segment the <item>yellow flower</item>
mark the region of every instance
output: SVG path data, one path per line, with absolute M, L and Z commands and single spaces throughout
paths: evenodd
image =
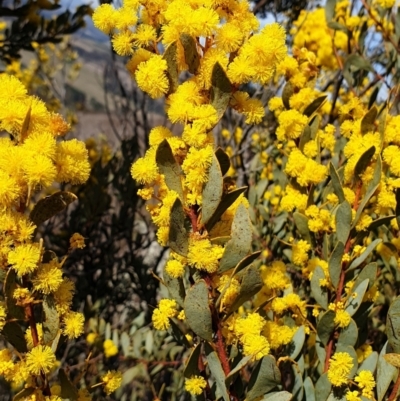
M 185 266 L 179 261 L 174 259 L 168 261 L 165 268 L 167 273 L 172 277 L 174 278 L 178 278 L 183 276 L 185 270 Z
M 47 346 L 38 345 L 29 352 L 27 353 L 26 360 L 26 365 L 28 370 L 31 374 L 38 375 L 42 372 L 49 373 L 56 363 L 56 359 L 54 354 L 51 348 Z
M 373 350 L 370 344 L 364 344 L 357 348 L 356 351 L 357 355 L 359 364 L 369 356 L 373 351 Z
M 193 395 L 198 395 L 202 394 L 202 393 L 205 388 L 207 384 L 206 380 L 203 377 L 199 376 L 193 376 L 185 379 L 185 390 L 192 394 Z
M 294 244 L 293 243 L 292 250 L 292 262 L 297 265 L 301 266 L 307 262 L 308 258 L 308 252 L 309 252 L 311 248 L 310 244 L 306 241 L 305 240 L 301 240 Z
M 64 278 L 63 282 L 60 285 L 53 295 L 56 303 L 56 309 L 60 314 L 64 314 L 68 312 L 71 304 L 75 287 L 73 282 L 69 278 Z
M 98 334 L 96 333 L 89 333 L 86 338 L 86 341 L 91 345 L 93 344 L 98 337 Z
M 116 11 L 111 4 L 102 4 L 96 8 L 92 16 L 93 22 L 95 26 L 100 30 L 106 34 L 110 33 L 114 27 L 116 23 L 117 15 Z
M 255 335 L 251 334 L 253 335 L 248 335 L 244 337 L 243 344 L 243 351 L 244 355 L 249 356 L 251 355 L 253 360 L 258 360 L 265 356 L 269 354 L 270 350 L 270 346 L 268 341 L 265 336 L 259 335 Z
M 147 93 L 153 98 L 159 98 L 168 92 L 169 84 L 167 77 L 165 73 L 167 69 L 167 62 L 159 55 L 154 55 L 148 60 L 140 63 L 135 73 L 135 77 L 138 85 L 143 91 Z
M 208 239 L 198 239 L 192 238 L 189 242 L 189 248 L 187 258 L 189 264 L 195 267 L 200 270 L 204 270 L 210 273 L 214 273 L 218 267 L 219 259 L 221 258 L 224 251 L 223 247 L 216 245 L 212 245 Z
M 89 177 L 91 168 L 88 158 L 88 151 L 85 146 L 84 142 L 73 139 L 72 140 L 64 141 L 57 144 L 57 150 L 55 162 L 57 167 L 58 176 L 57 177 L 57 181 L 62 182 L 69 182 L 74 185 L 85 183 Z
M 61 269 L 57 260 L 53 259 L 48 263 L 42 263 L 35 273 L 34 277 L 32 278 L 32 282 L 36 290 L 41 292 L 44 294 L 49 294 L 56 291 L 62 283 L 63 279 L 62 275 L 63 275 L 62 269 Z
M 374 392 L 373 390 L 375 386 L 375 380 L 373 375 L 371 371 L 362 370 L 359 373 L 355 378 L 355 382 L 357 382 L 360 389 L 362 389 L 362 395 L 367 398 L 372 399 L 374 398 Z
M 84 329 L 84 317 L 82 313 L 76 312 L 70 312 L 64 316 L 63 323 L 64 327 L 63 330 L 63 334 L 67 336 L 70 339 L 77 338 L 83 333 Z
M 112 42 L 113 48 L 118 55 L 123 56 L 127 56 L 132 54 L 133 52 L 133 45 L 134 35 L 131 31 L 127 30 L 124 31 L 114 35 L 112 39 Z
M 150 148 L 146 153 L 144 157 L 140 158 L 135 162 L 133 164 L 131 168 L 131 174 L 134 179 L 139 183 L 144 184 L 152 184 L 156 180 L 159 175 L 157 165 L 155 161 L 155 148 Z
M 101 377 L 101 379 L 104 385 L 104 389 L 107 395 L 109 395 L 120 387 L 122 383 L 122 373 L 117 371 L 108 371 L 105 375 Z
M 75 233 L 71 236 L 70 241 L 70 247 L 73 249 L 78 249 L 76 248 L 83 249 L 85 246 L 85 240 L 83 236 L 82 235 L 78 233 Z
M 22 276 L 29 273 L 33 272 L 37 268 L 40 258 L 40 250 L 38 246 L 34 244 L 24 244 L 17 246 L 14 250 L 9 252 L 8 257 L 8 262 L 17 272 L 18 276 Z
M 349 354 L 345 352 L 336 352 L 332 357 L 329 362 L 329 368 L 327 373 L 328 379 L 332 384 L 334 386 L 341 386 L 348 383 L 349 379 L 349 374 L 354 365 L 353 364 L 353 360 Z
M 108 339 L 104 341 L 103 344 L 104 351 L 106 358 L 109 358 L 118 354 L 118 348 L 111 339 Z
M 361 401 L 361 397 L 360 399 L 358 391 L 347 391 L 346 394 L 346 401 Z
M 158 330 L 165 330 L 169 328 L 170 324 L 169 319 L 177 315 L 177 304 L 175 300 L 166 299 L 162 299 L 159 304 L 158 308 L 153 311 L 152 319 L 154 327 Z

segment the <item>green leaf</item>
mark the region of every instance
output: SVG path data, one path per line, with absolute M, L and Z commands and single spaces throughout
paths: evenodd
M 252 355 L 248 355 L 250 356 L 243 357 L 237 364 L 229 373 L 226 377 L 225 383 L 228 388 L 237 373 L 249 363 L 253 357 Z
M 126 358 L 129 354 L 131 350 L 131 346 L 129 334 L 127 332 L 123 331 L 121 334 L 121 336 L 120 341 L 123 353 L 123 354 Z
M 213 226 L 218 222 L 220 218 L 223 214 L 237 199 L 247 188 L 248 187 L 242 187 L 223 195 L 221 201 L 213 215 L 208 221 L 205 225 L 208 232 L 210 232 Z
M 329 263 L 328 263 L 331 282 L 336 290 L 339 284 L 342 268 L 342 259 L 344 252 L 345 247 L 343 243 L 344 242 L 338 242 L 329 259 Z
M 184 347 L 190 348 L 190 344 L 185 335 L 177 324 L 175 323 L 173 319 L 169 319 L 171 327 L 171 331 L 174 338 L 177 342 L 179 344 L 183 344 L 186 346 Z
M 187 34 L 180 34 L 180 40 L 184 49 L 185 59 L 187 65 L 190 73 L 196 74 L 200 64 L 200 57 L 197 50 L 197 45 L 195 39 L 191 36 Z
M 274 357 L 269 355 L 262 358 L 258 363 L 252 373 L 248 386 L 247 401 L 252 401 L 261 396 L 267 393 L 275 387 L 281 383 L 281 374 Z
M 361 132 L 363 135 L 371 131 L 375 131 L 375 122 L 378 112 L 378 111 L 375 105 L 373 105 L 364 116 L 361 121 Z
M 315 388 L 315 397 L 317 401 L 326 401 L 328 398 L 332 388 L 332 385 L 328 379 L 327 375 L 325 372 L 324 374 L 320 376 L 320 377 L 316 383 Z
M 232 91 L 232 87 L 230 82 L 224 70 L 221 65 L 217 62 L 214 66 L 212 71 L 211 82 L 211 104 L 217 111 L 218 119 L 221 119 L 225 112 L 229 103 Z
M 239 293 L 233 303 L 229 309 L 228 315 L 235 311 L 245 302 L 260 291 L 263 285 L 263 281 L 260 274 L 258 269 L 253 266 L 249 266 L 246 270 L 242 271 L 237 277 L 237 278 L 241 279 L 241 283 Z
M 304 388 L 302 374 L 300 370 L 299 372 L 299 367 L 297 366 L 292 365 L 292 376 L 294 380 L 293 388 L 291 390 L 293 394 L 293 399 L 298 400 L 302 400 L 303 398 L 304 392 Z
M 156 152 L 156 161 L 160 174 L 164 175 L 166 184 L 169 189 L 175 191 L 178 195 L 180 199 L 183 199 L 183 192 L 181 180 L 181 169 L 174 156 L 170 145 L 165 138 L 159 145 Z
M 369 279 L 369 284 L 368 289 L 372 286 L 375 281 L 377 274 L 377 263 L 373 262 L 365 266 L 358 275 L 354 283 L 354 288 L 356 288 L 360 283 L 366 279 Z
M 32 105 L 30 103 L 28 110 L 26 114 L 22 125 L 21 130 L 19 137 L 19 142 L 21 142 L 21 143 L 27 138 L 30 124 L 31 116 Z
M 357 325 L 353 319 L 352 318 L 348 326 L 342 329 L 339 335 L 338 341 L 338 345 L 339 344 L 346 346 L 346 345 L 354 347 L 357 341 L 358 337 L 358 329 Z
M 386 342 L 381 351 L 378 359 L 376 379 L 377 401 L 381 401 L 383 400 L 392 381 L 394 377 L 398 370 L 397 368 L 390 364 L 385 360 L 384 355 L 386 355 L 387 351 L 388 342 Z
M 261 253 L 261 251 L 257 251 L 245 257 L 237 264 L 232 273 L 231 277 L 232 277 L 241 271 L 252 263 L 258 258 Z
M 305 339 L 305 331 L 304 326 L 300 326 L 296 331 L 288 347 L 289 351 L 289 357 L 293 359 L 293 360 L 297 358 L 297 357 L 300 353 L 304 345 Z
M 188 233 L 190 224 L 188 221 L 184 212 L 182 204 L 179 198 L 177 198 L 174 203 L 171 209 L 170 227 L 169 236 L 169 245 L 172 250 L 177 253 L 183 256 L 186 256 L 188 251 Z
M 339 203 L 344 203 L 345 199 L 343 188 L 338 174 L 335 168 L 331 162 L 330 161 L 329 168 L 330 177 L 331 179 L 334 192 L 338 198 L 339 199 Z
M 328 96 L 324 95 L 317 98 L 310 104 L 306 107 L 303 113 L 305 115 L 308 117 L 309 117 L 321 107 L 325 101 L 327 97 Z
M 397 216 L 393 215 L 389 215 L 389 216 L 382 217 L 375 220 L 368 226 L 367 231 L 368 232 L 377 228 L 381 226 L 382 225 L 387 225 Z
M 311 286 L 311 294 L 318 304 L 325 309 L 327 309 L 328 305 L 328 293 L 326 288 L 325 287 L 321 287 L 320 282 L 321 279 L 325 279 L 325 275 L 322 268 L 319 266 L 317 266 L 313 273 L 310 284 Z
M 289 80 L 285 85 L 282 92 L 282 101 L 284 106 L 288 111 L 291 107 L 290 106 L 290 98 L 293 94 L 294 93 L 294 89 L 292 84 Z
M 198 343 L 191 353 L 189 357 L 186 365 L 184 371 L 184 376 L 185 378 L 189 378 L 196 375 L 199 375 L 200 372 L 198 367 L 198 363 L 202 345 L 202 343 Z
M 368 166 L 371 162 L 376 150 L 375 146 L 372 146 L 363 153 L 358 161 L 357 161 L 354 172 L 356 182 L 362 181 L 362 175 L 365 171 Z
M 221 236 L 223 237 L 219 237 L 211 238 L 210 241 L 213 245 L 218 245 L 225 246 L 226 243 L 230 240 L 230 236 Z
M 60 368 L 58 373 L 58 377 L 61 388 L 61 392 L 60 394 L 61 398 L 70 399 L 68 400 L 74 401 L 78 399 L 78 392 L 75 386 L 72 384 L 64 370 L 64 369 Z
M 7 322 L 2 329 L 1 333 L 10 344 L 20 353 L 24 353 L 28 352 L 24 333 L 20 325 L 14 321 L 10 322 Z
M 212 320 L 208 297 L 208 289 L 204 280 L 200 280 L 192 286 L 188 291 L 184 303 L 184 307 L 186 319 L 188 324 L 193 331 L 202 338 L 208 341 L 212 341 L 213 330 L 212 329 Z
M 169 83 L 169 89 L 168 94 L 174 93 L 179 85 L 179 76 L 177 58 L 177 44 L 178 43 L 174 42 L 169 45 L 164 54 L 163 59 L 167 61 L 167 69 L 166 73 Z
M 382 238 L 377 238 L 369 244 L 363 253 L 352 261 L 348 269 L 354 269 L 361 265 L 367 258 L 375 248 L 378 244 L 382 242 Z
M 311 239 L 310 232 L 308 226 L 308 218 L 303 214 L 298 212 L 294 212 L 293 215 L 294 222 L 298 231 L 303 239 L 310 243 L 312 242 Z
M 361 363 L 358 369 L 358 373 L 362 371 L 363 370 L 368 370 L 372 372 L 375 372 L 377 366 L 378 360 L 378 353 L 375 351 L 374 351 Z
M 13 296 L 14 290 L 18 287 L 17 282 L 17 275 L 15 270 L 11 268 L 8 270 L 3 288 L 4 293 L 5 297 L 7 312 L 8 316 L 14 319 L 19 320 L 26 320 L 25 312 L 23 307 L 16 305 L 16 301 Z
M 252 228 L 248 210 L 243 204 L 240 204 L 237 209 L 233 221 L 231 231 L 231 240 L 227 243 L 218 269 L 218 273 L 222 273 L 236 266 L 251 250 L 252 234 Z
M 310 126 L 311 138 L 312 139 L 314 140 L 316 138 L 318 130 L 320 125 L 321 119 L 319 115 L 317 114 L 313 116 L 313 117 L 308 125 Z
M 316 401 L 315 396 L 315 389 L 312 381 L 310 377 L 308 375 L 304 381 L 305 399 L 305 400 L 310 401 Z
M 62 211 L 71 203 L 77 199 L 76 195 L 70 192 L 64 191 L 59 191 L 38 201 L 31 212 L 29 217 L 32 222 L 37 226 Z
M 217 151 L 216 149 L 215 155 L 218 160 L 221 170 L 223 176 L 227 173 L 230 167 L 230 157 L 223 151 L 221 147 L 218 147 Z
M 368 71 L 373 71 L 373 69 L 370 62 L 361 56 L 356 54 L 352 54 L 347 57 L 347 58 L 344 64 L 343 73 L 344 76 L 349 85 L 352 86 L 352 81 L 351 77 L 353 72 L 356 72 L 361 70 Z
M 334 312 L 330 310 L 329 310 L 325 312 L 319 320 L 317 326 L 317 333 L 322 343 L 326 346 L 334 330 L 335 326 L 334 320 L 335 316 Z
M 335 12 L 337 0 L 327 0 L 325 6 L 325 17 L 327 22 L 329 22 L 333 20 L 335 16 Z
M 400 295 L 392 303 L 389 308 L 387 316 L 386 329 L 386 333 L 388 337 L 388 342 L 392 348 L 395 353 L 400 354 Z
M 223 175 L 217 158 L 213 154 L 213 160 L 208 172 L 208 177 L 207 181 L 204 186 L 202 194 L 201 224 L 204 224 L 210 219 L 218 207 L 221 201 L 223 192 Z
M 356 225 L 360 217 L 362 212 L 372 196 L 373 196 L 380 184 L 381 175 L 382 171 L 382 163 L 380 155 L 379 157 L 378 155 L 377 162 L 374 172 L 373 178 L 369 185 L 365 194 L 357 210 L 356 215 L 353 221 L 352 227 L 353 229 Z
M 267 395 L 261 400 L 270 401 L 288 401 L 292 400 L 292 394 L 286 391 L 282 391 Z
M 25 388 L 19 392 L 13 397 L 13 401 L 24 401 L 30 398 L 30 396 L 35 390 L 34 388 L 30 387 L 29 388 Z
M 302 151 L 303 151 L 305 146 L 311 139 L 311 129 L 309 125 L 306 125 L 304 128 L 302 133 L 300 137 L 299 145 L 299 149 Z
M 59 316 L 55 305 L 54 298 L 50 295 L 44 297 L 44 299 L 42 304 L 43 308 L 42 326 L 43 330 L 43 339 L 45 344 L 48 344 L 54 340 L 57 335 L 60 328 Z
M 182 307 L 183 307 L 185 296 L 185 289 L 184 285 L 183 280 L 182 278 L 174 278 L 168 274 L 165 268 L 166 264 L 165 263 L 163 270 L 163 281 L 166 286 L 171 297 L 173 299 Z
M 224 400 L 225 401 L 230 401 L 230 397 L 229 397 L 225 382 L 225 375 L 221 365 L 221 363 L 217 354 L 209 344 L 205 342 L 205 353 L 209 368 L 219 390 Z
M 369 279 L 366 279 L 356 286 L 353 286 L 352 293 L 348 298 L 345 305 L 345 310 L 351 315 L 349 316 L 353 316 L 360 306 L 364 297 L 366 291 L 368 287 L 369 281 Z M 352 294 L 354 293 L 357 295 L 353 298 Z
M 336 223 L 336 235 L 339 241 L 343 243 L 343 245 L 347 241 L 350 231 L 352 216 L 352 209 L 348 201 L 346 200 L 340 204 L 336 212 L 336 217 L 335 215 Z
M 349 32 L 348 28 L 344 25 L 336 21 L 331 21 L 326 25 L 331 29 L 337 31 L 341 31 L 347 34 L 349 33 Z

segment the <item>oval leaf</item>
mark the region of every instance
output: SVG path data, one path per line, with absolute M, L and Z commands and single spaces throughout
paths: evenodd
M 174 203 L 171 209 L 170 227 L 169 236 L 169 245 L 172 250 L 177 253 L 183 256 L 186 256 L 188 251 L 188 233 L 190 224 L 188 221 L 184 212 L 182 204 L 179 198 L 177 198 Z
M 184 303 L 184 307 L 187 323 L 194 332 L 202 338 L 208 341 L 212 341 L 212 320 L 208 297 L 208 289 L 204 280 L 200 280 L 188 290 Z
M 31 212 L 29 217 L 32 222 L 37 226 L 62 211 L 71 203 L 77 199 L 76 195 L 70 192 L 64 191 L 59 191 L 38 201 Z
M 224 400 L 225 401 L 230 401 L 230 397 L 229 397 L 225 382 L 225 375 L 221 365 L 221 363 L 217 354 L 209 344 L 205 342 L 205 353 L 209 368 L 219 390 Z
M 237 209 L 233 220 L 231 232 L 231 240 L 227 243 L 217 272 L 222 273 L 234 267 L 248 254 L 251 249 L 252 233 L 252 229 L 248 209 L 242 204 L 240 204 Z
M 223 175 L 221 171 L 220 165 L 215 155 L 213 155 L 213 160 L 208 172 L 208 177 L 202 193 L 202 204 L 201 219 L 201 223 L 205 224 L 212 216 L 216 210 L 221 201 L 222 196 L 223 192 Z
M 174 156 L 170 145 L 166 139 L 164 139 L 157 148 L 156 155 L 156 161 L 160 174 L 164 175 L 166 186 L 171 190 L 175 191 L 182 200 L 183 198 L 183 193 L 181 179 L 181 169 Z

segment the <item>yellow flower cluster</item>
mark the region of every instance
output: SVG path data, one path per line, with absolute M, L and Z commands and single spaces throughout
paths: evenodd
M 167 299 L 162 299 L 159 304 L 157 308 L 153 311 L 152 318 L 153 323 L 154 327 L 158 330 L 166 330 L 170 327 L 170 323 L 169 319 L 176 316 L 178 313 L 177 308 L 178 306 L 175 300 Z
M 55 319 L 59 320 L 59 334 L 63 334 L 70 339 L 79 337 L 84 331 L 84 317 L 82 313 L 70 311 L 75 284 L 64 276 L 62 268 L 65 258 L 61 261 L 51 253 L 46 252 L 41 242 L 33 242 L 33 236 L 36 226 L 27 215 L 29 203 L 40 190 L 49 190 L 54 183 L 82 184 L 89 178 L 90 168 L 87 151 L 83 142 L 75 140 L 58 140 L 69 131 L 69 126 L 60 115 L 51 112 L 41 100 L 27 94 L 27 90 L 17 78 L 3 73 L 0 77 L 0 129 L 10 135 L 0 138 L 0 268 L 11 278 L 15 271 L 15 283 L 11 287 L 12 294 L 8 294 L 25 313 L 25 319 L 30 322 L 25 337 L 29 351 L 25 354 L 18 351 L 19 361 L 14 362 L 13 353 L 2 351 L 1 374 L 8 381 L 17 386 L 27 382 L 29 378 L 49 373 L 57 363 L 52 347 L 53 337 L 45 343 L 44 328 L 41 323 L 34 324 L 33 305 L 50 299 L 54 300 L 53 315 L 58 315 Z M 0 305 L 0 327 L 6 323 L 6 309 Z M 32 214 L 41 220 L 41 213 L 46 216 L 47 210 Z M 8 310 L 10 320 L 15 318 L 12 311 Z
M 329 368 L 327 374 L 329 380 L 333 386 L 339 387 L 343 385 L 348 383 L 349 377 L 350 372 L 353 367 L 353 361 L 351 357 L 348 353 L 344 352 L 336 352 L 332 357 L 329 362 Z

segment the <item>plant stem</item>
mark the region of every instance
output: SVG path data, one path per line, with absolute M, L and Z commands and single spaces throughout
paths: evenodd
M 400 387 L 400 369 L 398 372 L 398 376 L 394 386 L 390 395 L 388 399 L 388 401 L 395 401 Z

